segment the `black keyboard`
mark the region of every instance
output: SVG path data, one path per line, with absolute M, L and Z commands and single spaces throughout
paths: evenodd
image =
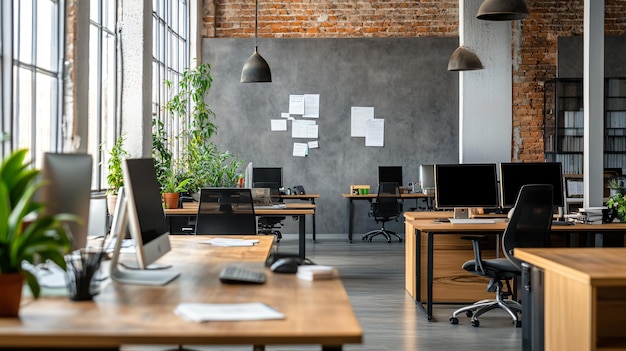
M 232 265 L 229 265 L 222 269 L 219 276 L 221 283 L 242 284 L 263 284 L 266 280 L 266 276 L 264 272 L 260 272 L 248 270 L 244 268 Z

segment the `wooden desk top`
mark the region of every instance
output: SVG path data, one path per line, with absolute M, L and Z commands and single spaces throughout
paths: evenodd
M 309 203 L 285 203 L 286 208 L 268 209 L 255 208 L 255 215 L 286 215 L 288 216 L 293 215 L 311 215 L 315 213 L 316 205 Z M 199 203 L 195 202 L 188 202 L 183 204 L 183 208 L 171 209 L 165 209 L 164 211 L 166 215 L 197 215 Z
M 513 255 L 521 260 L 550 271 L 556 272 L 589 285 L 598 286 L 614 286 L 626 284 L 626 248 L 528 248 L 526 249 L 516 249 Z
M 408 211 L 403 213 L 406 220 L 430 220 L 438 218 L 449 218 L 453 216 L 453 211 Z
M 225 344 L 235 345 L 290 344 L 313 344 L 336 345 L 362 342 L 362 331 L 340 279 L 320 281 L 305 281 L 288 274 L 274 274 L 266 268 L 260 258 L 267 256 L 273 237 L 247 237 L 261 240 L 261 244 L 251 247 L 216 247 L 199 243 L 210 236 L 171 237 L 173 250 L 160 259 L 158 263 L 170 263 L 182 274 L 166 286 L 148 286 L 121 284 L 107 281 L 92 302 L 73 302 L 65 297 L 41 297 L 22 306 L 19 319 L 0 318 L 0 346 L 7 347 L 116 347 L 122 344 L 196 345 Z M 175 307 L 182 302 L 216 303 L 264 302 L 286 315 L 284 320 L 195 323 L 173 314 Z M 267 282 L 262 285 L 229 285 L 219 283 L 218 274 L 225 263 L 234 261 L 250 269 L 267 272 Z
M 352 199 L 374 199 L 378 196 L 377 195 L 376 193 L 371 193 L 364 195 L 342 194 L 342 197 Z M 429 195 L 421 193 L 401 193 L 403 194 L 399 194 L 399 197 L 403 199 L 408 198 L 426 198 L 435 196 L 433 195 Z
M 407 219 L 415 228 L 423 232 L 446 233 L 461 233 L 502 231 L 506 228 L 507 222 L 503 219 L 494 219 L 496 223 L 482 224 L 452 224 L 448 222 L 435 222 L 430 219 L 417 219 L 411 220 Z M 595 225 L 589 224 L 561 225 L 552 225 L 551 230 L 555 232 L 626 232 L 626 223 L 609 223 L 605 224 L 599 224 Z

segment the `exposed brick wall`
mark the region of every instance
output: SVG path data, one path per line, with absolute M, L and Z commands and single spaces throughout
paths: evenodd
M 431 36 L 445 37 L 458 36 L 458 0 L 415 0 L 411 1 L 381 0 L 286 0 L 278 1 L 268 0 L 259 2 L 258 21 L 258 36 L 275 38 L 356 37 L 398 37 Z M 530 19 L 513 23 L 513 132 L 512 161 L 543 161 L 543 82 L 556 77 L 557 49 L 557 37 L 582 35 L 583 25 L 584 0 L 526 0 L 531 13 Z M 254 35 L 254 0 L 203 0 L 203 16 L 202 37 L 250 37 Z M 605 26 L 607 35 L 626 35 L 626 0 L 605 0 Z

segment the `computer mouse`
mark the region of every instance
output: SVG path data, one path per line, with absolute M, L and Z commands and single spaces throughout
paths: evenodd
M 299 258 L 293 257 L 283 257 L 285 258 L 280 258 L 270 265 L 270 270 L 277 273 L 297 273 L 300 262 Z

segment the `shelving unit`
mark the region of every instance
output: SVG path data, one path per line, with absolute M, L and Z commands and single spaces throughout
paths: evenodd
M 561 162 L 563 166 L 563 172 L 567 174 L 582 174 L 583 170 L 584 111 L 583 96 L 583 80 L 578 78 L 569 78 L 549 80 L 545 84 L 544 89 L 544 155 L 546 160 L 551 161 Z M 607 78 L 605 82 L 605 103 L 604 124 L 605 128 L 604 145 L 604 168 L 623 175 L 626 167 L 626 78 Z

